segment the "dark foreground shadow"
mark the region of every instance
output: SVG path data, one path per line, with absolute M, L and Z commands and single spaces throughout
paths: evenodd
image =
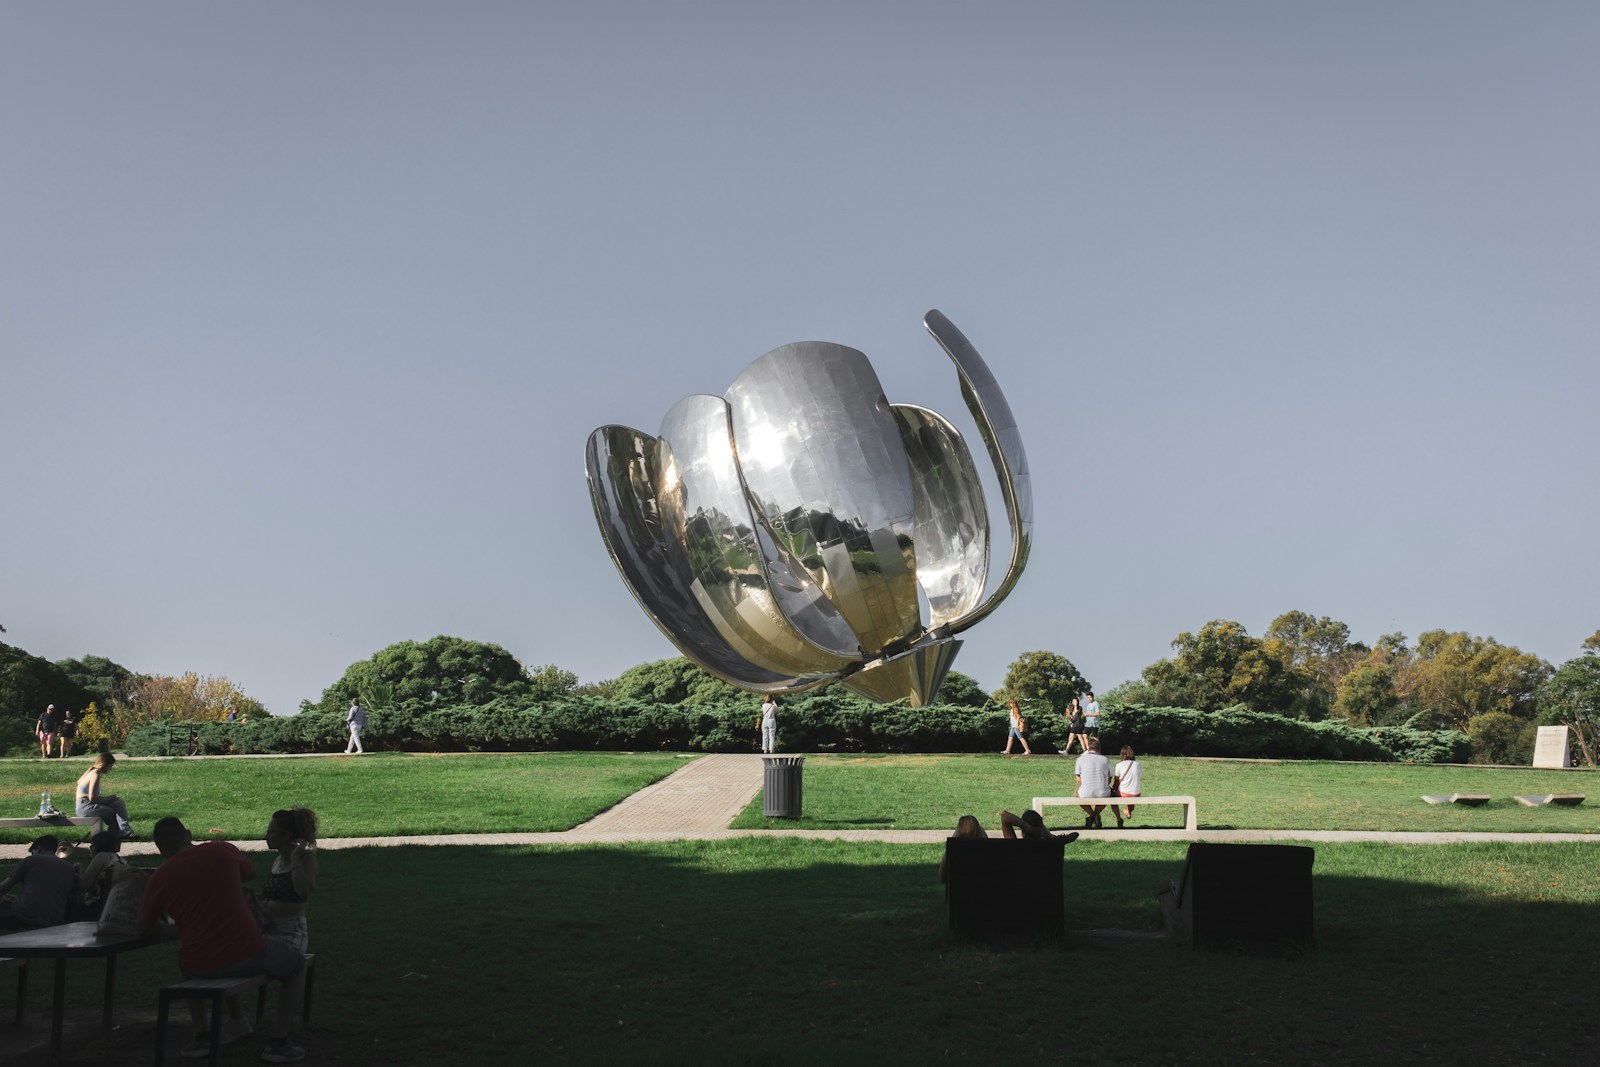
M 1001 953 L 951 938 L 934 872 L 939 846 L 858 845 L 818 840 L 742 840 L 644 847 L 548 849 L 398 848 L 327 853 L 310 925 L 319 981 L 308 1064 L 815 1062 L 919 1062 L 946 1057 L 1011 1062 L 1059 1058 L 1085 1027 L 1097 1028 L 1096 1061 L 1117 1063 L 1358 1062 L 1380 1058 L 1471 1063 L 1584 1060 L 1595 1045 L 1591 992 L 1600 976 L 1600 937 L 1586 901 L 1540 901 L 1493 886 L 1458 888 L 1428 884 L 1427 871 L 1446 857 L 1442 850 L 1370 849 L 1370 859 L 1324 864 L 1316 880 L 1317 947 L 1296 960 L 1201 953 L 1148 936 L 1161 926 L 1153 888 L 1180 868 L 1183 845 L 1069 846 L 1065 880 L 1067 935 L 1058 942 Z M 119 971 L 119 1033 L 109 1042 L 98 1035 L 99 966 L 74 965 L 66 1063 L 147 1064 L 153 1055 L 155 991 L 172 964 L 129 957 Z M 30 1020 L 21 1030 L 0 1021 L 0 1062 L 33 1063 L 48 1039 L 48 980 L 41 970 L 32 981 Z M 1504 863 L 1537 863 L 1538 849 L 1515 847 L 1472 857 L 1489 872 Z M 1100 997 L 1071 992 L 1089 978 L 1123 983 Z M 223 1063 L 256 1063 L 258 1045 L 228 1048 Z M 0 970 L 0 1005 L 10 1006 L 10 976 Z

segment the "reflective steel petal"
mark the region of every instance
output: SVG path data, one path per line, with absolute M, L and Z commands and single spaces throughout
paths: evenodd
M 935 411 L 911 405 L 893 405 L 913 478 L 915 514 L 915 549 L 918 580 L 930 606 L 929 628 L 938 629 L 971 612 L 981 598 L 987 576 L 989 543 L 987 514 L 982 487 L 972 456 L 956 428 Z
M 744 658 L 782 673 L 820 678 L 842 671 L 860 658 L 860 650 L 834 608 L 810 582 L 809 589 L 793 588 L 793 577 L 785 568 L 781 573 L 791 584 L 792 604 L 796 609 L 827 614 L 842 633 L 844 652 L 831 652 L 812 643 L 780 609 L 737 465 L 729 428 L 728 405 L 721 397 L 698 395 L 683 399 L 671 409 L 662 423 L 663 471 L 670 461 L 672 474 L 657 487 L 663 521 L 668 537 L 684 545 L 694 594 L 709 619 L 729 645 Z
M 629 427 L 612 425 L 599 428 L 590 436 L 586 452 L 586 465 L 592 502 L 604 541 L 628 588 L 653 622 L 687 656 L 707 670 L 740 687 L 759 692 L 797 692 L 821 684 L 814 680 L 791 677 L 752 663 L 735 653 L 706 617 L 692 591 L 686 557 L 680 544 L 664 535 L 655 489 L 658 478 L 655 438 Z
M 1012 532 L 1012 552 L 1006 573 L 988 601 L 950 624 L 953 633 L 970 627 L 991 613 L 1016 585 L 1024 569 L 1031 547 L 1032 515 L 1031 480 L 1021 436 L 1004 394 L 981 356 L 960 331 L 937 309 L 928 311 L 923 324 L 957 366 L 964 397 L 988 449 L 998 477 Z
M 854 349 L 821 341 L 782 346 L 757 360 L 737 378 L 727 393 L 739 465 L 760 518 L 836 607 L 869 654 L 904 643 L 920 631 L 912 541 L 914 509 L 911 479 L 899 431 L 870 362 Z

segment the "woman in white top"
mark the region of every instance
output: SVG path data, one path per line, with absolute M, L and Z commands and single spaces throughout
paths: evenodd
M 759 722 L 761 734 L 761 749 L 763 753 L 775 753 L 777 748 L 777 717 L 778 705 L 775 696 L 767 695 L 761 707 L 761 716 Z
M 1116 766 L 1113 773 L 1120 796 L 1135 797 L 1140 796 L 1142 785 L 1142 765 L 1137 761 L 1134 750 L 1127 744 L 1120 749 L 1120 761 Z M 1119 828 L 1123 825 L 1124 816 L 1114 804 L 1112 809 L 1116 817 Z M 1126 818 L 1131 819 L 1135 809 L 1129 805 L 1126 809 Z

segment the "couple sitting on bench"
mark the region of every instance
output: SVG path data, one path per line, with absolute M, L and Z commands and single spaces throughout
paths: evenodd
M 270 1038 L 260 1058 L 271 1063 L 295 1062 L 303 1058 L 305 1050 L 291 1039 L 290 1026 L 294 1011 L 301 1005 L 305 970 L 304 951 L 287 940 L 265 936 L 251 908 L 242 883 L 255 877 L 254 864 L 230 842 L 219 840 L 195 844 L 189 831 L 179 819 L 168 817 L 156 823 L 152 836 L 165 861 L 147 883 L 139 911 L 140 931 L 148 936 L 175 937 L 181 941 L 179 964 L 188 979 L 238 978 L 265 975 L 282 982 Z M 190 1000 L 197 1036 L 182 1053 L 188 1056 L 211 1054 L 211 1038 L 201 1004 Z M 223 1039 L 242 1037 L 250 1032 L 249 1023 L 238 1016 L 237 1000 L 231 1006 L 232 1022 Z M 171 918 L 172 926 L 160 922 L 163 913 Z

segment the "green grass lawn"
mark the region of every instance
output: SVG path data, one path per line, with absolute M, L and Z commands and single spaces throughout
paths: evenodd
M 670 753 L 567 753 L 436 755 L 396 752 L 353 757 L 120 760 L 105 780 L 105 789 L 124 797 L 137 830 L 147 835 L 156 818 L 176 814 L 197 836 L 259 839 L 273 810 L 302 803 L 318 811 L 322 838 L 487 832 L 560 831 L 581 823 L 630 794 L 684 765 L 693 756 Z M 72 806 L 76 779 L 88 766 L 88 760 L 0 760 L 0 812 L 11 818 L 36 814 L 40 790 L 49 787 L 55 806 L 66 813 Z M 30 841 L 39 831 L 0 831 L 0 843 Z
M 1195 795 L 1201 828 L 1227 828 L 1419 831 L 1600 832 L 1600 778 L 1595 771 L 1389 764 L 1232 761 L 1155 757 L 1145 760 L 1144 795 Z M 751 828 L 782 826 L 819 829 L 952 827 L 961 814 L 971 813 L 992 828 L 999 808 L 1022 812 L 1034 797 L 1073 794 L 1072 760 L 1054 756 L 1012 758 L 986 755 L 826 755 L 807 757 L 803 772 L 803 819 L 764 819 L 759 796 L 732 825 Z M 1583 792 L 1589 798 L 1577 808 L 1523 808 L 1512 797 L 1557 792 Z M 1130 826 L 1183 827 L 1179 807 L 1139 807 Z M 1478 809 L 1425 804 L 1422 795 L 1486 792 L 1496 799 Z M 1051 825 L 1074 826 L 1082 821 L 1075 811 L 1051 809 Z
M 1081 841 L 1067 848 L 1068 937 L 1059 944 L 1016 951 L 992 951 L 951 939 L 934 870 L 939 848 L 770 838 L 621 847 L 360 849 L 326 853 L 311 911 L 311 941 L 319 961 L 309 1063 L 404 1065 L 524 1063 L 920 1063 L 941 1059 L 1012 1063 L 1061 1061 L 1073 1048 L 1100 1064 L 1516 1063 L 1592 1062 L 1596 1032 L 1593 992 L 1600 977 L 1600 900 L 1592 845 L 1317 845 L 1315 950 L 1292 960 L 1201 953 L 1148 936 L 1161 924 L 1152 887 L 1181 868 L 1183 844 Z M 150 1062 L 156 986 L 176 976 L 170 948 L 129 955 L 119 968 L 119 1035 L 109 1043 L 98 1038 L 99 964 L 72 965 L 68 1062 L 117 1065 Z M 0 1018 L 0 1062 L 31 1062 L 47 1037 L 48 978 L 34 980 L 30 1023 L 20 1032 Z M 255 1044 L 226 1049 L 225 1064 L 256 1063 Z

